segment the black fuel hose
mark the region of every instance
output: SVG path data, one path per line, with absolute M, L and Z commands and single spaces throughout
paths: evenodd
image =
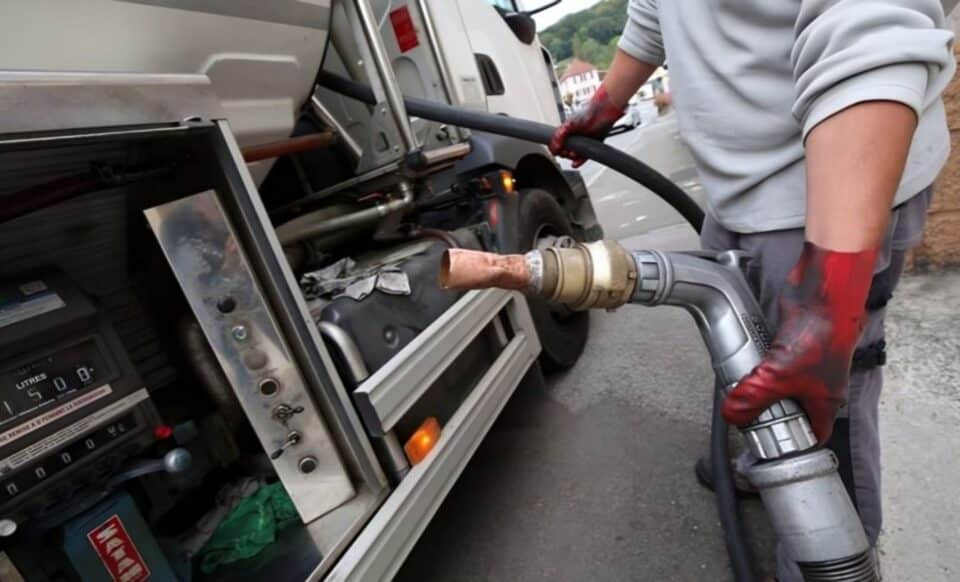
M 685 220 L 699 232 L 704 218 L 704 212 L 695 201 L 673 182 L 646 164 L 631 156 L 598 140 L 573 135 L 565 143 L 566 148 L 586 158 L 591 159 L 621 173 L 649 189 L 679 212 Z M 404 96 L 404 103 L 410 115 L 456 126 L 501 135 L 535 143 L 548 144 L 556 128 L 532 121 L 450 106 L 446 104 L 419 98 Z M 371 87 L 325 71 L 319 74 L 318 83 L 327 89 L 369 104 L 375 104 L 376 100 Z
M 722 414 L 723 397 L 722 386 L 718 379 L 715 385 L 710 438 L 710 465 L 718 515 L 724 535 L 724 540 L 731 566 L 736 582 L 755 582 L 755 576 L 752 566 L 752 555 L 743 526 L 729 461 L 728 442 L 728 426 Z
M 716 393 L 711 428 L 710 451 L 718 514 L 724 533 L 732 570 L 737 582 L 755 582 L 750 551 L 744 534 L 728 461 L 727 442 L 727 426 L 721 414 L 722 395 L 718 389 Z M 700 232 L 705 215 L 697 203 L 672 181 L 641 161 L 617 149 L 590 138 L 574 136 L 565 141 L 566 148 L 615 170 L 649 189 L 675 209 L 696 231 Z M 556 129 L 548 125 L 525 120 L 455 107 L 442 103 L 405 96 L 404 101 L 408 114 L 428 120 L 547 145 Z M 377 102 L 371 87 L 328 72 L 321 72 L 317 79 L 320 85 L 332 91 L 372 105 Z

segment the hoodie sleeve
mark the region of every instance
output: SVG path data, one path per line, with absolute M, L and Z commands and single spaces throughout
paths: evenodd
M 794 73 L 796 97 L 792 111 L 802 125 L 804 139 L 817 124 L 836 113 L 860 102 L 878 100 L 897 101 L 909 106 L 920 116 L 924 109 L 938 98 L 954 73 L 956 62 L 952 51 L 953 33 L 948 29 L 940 0 L 803 0 L 795 26 L 795 39 L 791 55 Z
M 630 0 L 627 9 L 628 15 L 627 22 L 619 42 L 619 48 L 632 57 L 638 60 L 655 65 L 661 65 L 665 59 L 665 53 L 660 29 L 657 5 L 657 0 Z

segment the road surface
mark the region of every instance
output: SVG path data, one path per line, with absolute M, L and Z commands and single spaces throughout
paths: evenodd
M 681 219 L 675 211 L 645 188 L 641 187 L 626 177 L 595 162 L 587 162 L 580 170 L 592 195 L 594 206 L 600 223 L 605 226 L 605 237 L 620 240 L 680 223 Z M 697 179 L 697 175 L 692 158 L 680 139 L 675 116 L 671 114 L 643 127 L 609 138 L 606 143 L 639 158 L 681 186 L 699 202 L 703 203 L 703 190 Z

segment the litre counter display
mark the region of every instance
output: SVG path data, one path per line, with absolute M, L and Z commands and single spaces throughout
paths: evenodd
M 150 397 L 112 326 L 98 309 L 70 279 L 60 272 L 53 271 L 0 282 L 0 309 L 4 314 L 0 353 L 0 519 L 14 524 L 66 502 L 82 490 L 97 487 L 114 468 L 153 442 L 151 429 L 158 421 Z
M 94 338 L 89 338 L 29 361 L 0 369 L 0 431 L 34 414 L 49 410 L 57 405 L 103 383 L 101 379 L 111 373 L 101 347 Z

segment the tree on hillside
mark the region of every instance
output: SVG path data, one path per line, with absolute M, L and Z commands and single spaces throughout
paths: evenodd
M 627 0 L 604 0 L 589 8 L 566 16 L 550 27 L 540 33 L 541 42 L 551 53 L 556 63 L 575 56 L 588 61 L 602 69 L 607 68 L 615 51 L 615 46 L 610 43 L 621 33 L 626 22 Z M 587 43 L 589 39 L 595 43 Z
M 602 44 L 606 44 L 611 37 L 619 34 L 622 30 L 622 25 L 613 18 L 608 16 L 596 18 L 588 22 L 585 28 L 587 36 Z

